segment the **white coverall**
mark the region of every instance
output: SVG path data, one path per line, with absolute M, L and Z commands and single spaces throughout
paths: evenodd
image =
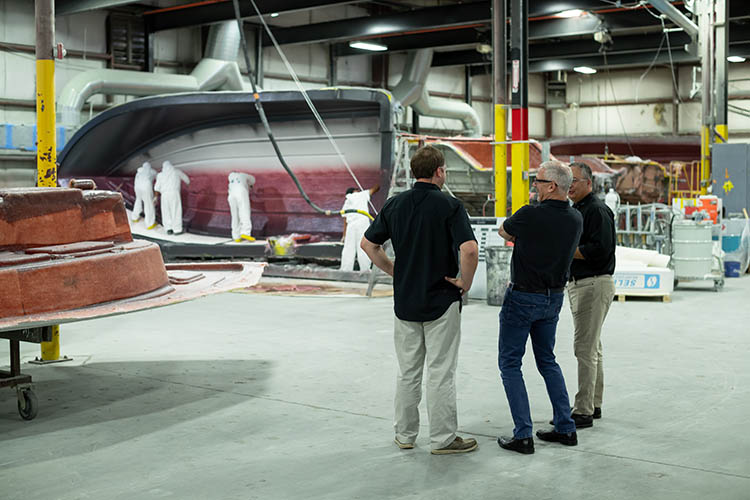
M 167 231 L 171 231 L 175 234 L 181 234 L 183 229 L 182 221 L 181 182 L 190 183 L 189 177 L 171 164 L 169 161 L 165 161 L 161 172 L 157 175 L 154 190 L 161 193 L 161 206 L 162 224 Z
M 135 176 L 134 183 L 135 199 L 133 207 L 132 217 L 134 222 L 139 220 L 141 213 L 145 213 L 145 224 L 147 229 L 152 229 L 155 225 L 154 180 L 157 174 L 156 170 L 152 168 L 149 162 L 144 162 L 142 166 L 138 168 Z
M 228 177 L 228 194 L 227 199 L 230 207 L 231 219 L 231 230 L 232 238 L 238 242 L 244 239 L 251 241 L 255 241 L 251 234 L 252 229 L 251 212 L 251 208 L 249 196 L 249 192 L 255 182 L 255 178 L 249 174 L 237 172 L 231 172 Z
M 356 213 L 344 214 L 347 223 L 344 241 L 344 245 L 341 256 L 341 265 L 340 270 L 345 271 L 353 271 L 354 265 L 355 253 L 361 271 L 370 270 L 371 262 L 365 251 L 361 249 L 360 244 L 361 240 L 369 226 L 369 218 L 364 215 Z M 369 190 L 358 191 L 346 195 L 346 198 L 342 210 L 352 209 L 364 211 L 369 213 L 368 203 L 370 199 L 370 194 Z

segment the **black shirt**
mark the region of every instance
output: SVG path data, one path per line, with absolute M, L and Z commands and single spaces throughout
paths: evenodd
M 568 280 L 568 274 L 582 230 L 582 217 L 567 201 L 545 200 L 535 206 L 524 206 L 503 223 L 504 230 L 516 238 L 511 263 L 511 281 L 522 288 L 530 290 L 541 290 L 564 287 Z
M 401 320 L 420 322 L 435 320 L 442 316 L 452 303 L 461 299 L 460 290 L 445 280 L 445 276 L 455 278 L 459 270 L 458 249 L 461 244 L 475 239 L 467 214 L 461 202 L 442 193 L 436 184 L 417 182 L 412 189 L 390 198 L 365 234 L 365 238 L 373 243 L 381 245 L 390 238 L 393 244 L 395 254 L 394 273 L 394 308 L 396 316 Z
M 585 259 L 574 259 L 571 268 L 571 278 L 580 279 L 604 274 L 613 275 L 615 268 L 615 256 L 616 238 L 614 220 L 614 215 L 609 207 L 591 193 L 573 206 L 583 215 L 583 230 L 578 247 Z

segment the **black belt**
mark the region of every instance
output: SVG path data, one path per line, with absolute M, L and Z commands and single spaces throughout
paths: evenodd
M 512 282 L 509 286 L 512 290 L 525 293 L 532 293 L 543 294 L 548 295 L 552 293 L 564 293 L 564 287 L 557 288 L 537 289 L 528 288 L 523 286 L 518 285 Z

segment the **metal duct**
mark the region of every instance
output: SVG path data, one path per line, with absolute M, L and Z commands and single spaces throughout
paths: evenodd
M 70 80 L 63 89 L 58 102 L 58 109 L 62 126 L 77 127 L 80 123 L 80 111 L 85 103 L 91 96 L 99 94 L 117 94 L 137 96 L 145 96 L 170 93 L 216 90 L 247 90 L 252 87 L 243 81 L 236 59 L 240 41 L 239 30 L 236 21 L 228 21 L 211 26 L 205 57 L 196 66 L 190 75 L 159 74 L 124 70 L 101 69 L 80 73 Z
M 392 92 L 395 99 L 404 107 L 409 106 L 419 100 L 422 95 L 422 91 L 425 86 L 426 79 L 431 67 L 433 53 L 432 49 L 424 49 L 410 52 L 405 65 L 401 79 Z
M 411 105 L 420 115 L 442 118 L 450 118 L 462 120 L 468 136 L 481 136 L 481 125 L 478 113 L 468 104 L 443 99 L 437 101 L 429 96 L 425 83 L 431 67 L 433 52 L 431 48 L 410 52 L 401 79 L 392 92 L 394 99 L 404 107 Z
M 236 21 L 228 21 L 212 25 L 209 31 L 204 57 L 232 62 L 236 62 L 241 41 L 240 33 Z

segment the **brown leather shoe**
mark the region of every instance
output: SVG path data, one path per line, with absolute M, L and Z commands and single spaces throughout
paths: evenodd
M 472 438 L 463 439 L 457 436 L 452 443 L 445 447 L 431 450 L 431 454 L 448 454 L 465 453 L 473 451 L 479 447 L 476 440 Z
M 402 442 L 396 437 L 394 440 L 395 444 L 401 449 L 412 449 L 415 447 L 414 443 Z

